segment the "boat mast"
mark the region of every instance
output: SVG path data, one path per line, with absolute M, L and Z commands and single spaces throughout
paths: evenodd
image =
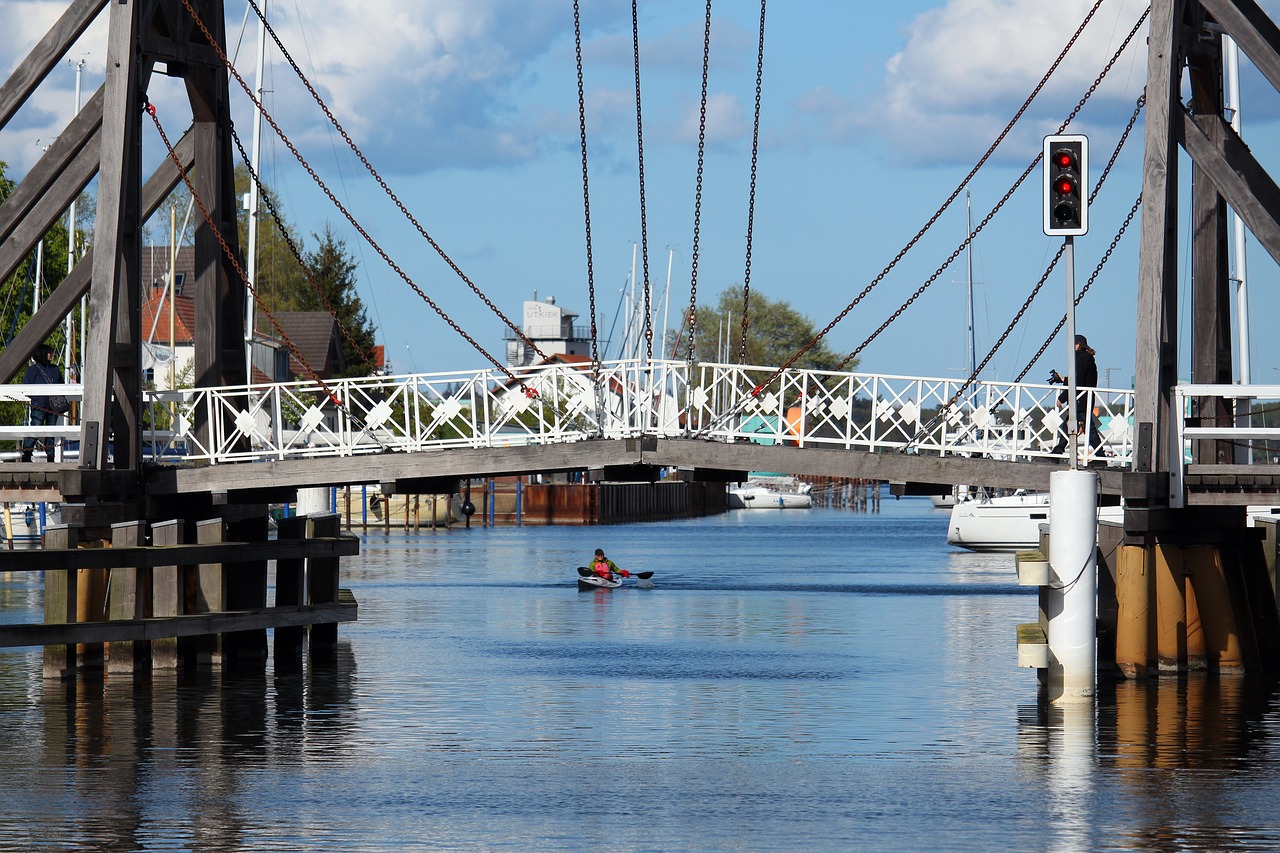
M 966 208 L 967 226 L 966 237 L 967 283 L 968 363 L 968 376 L 973 378 L 977 371 L 976 364 L 976 354 L 974 308 L 972 246 L 973 237 L 970 192 L 966 189 Z
M 1237 212 L 1232 208 L 1231 215 L 1234 234 L 1234 250 L 1238 337 L 1240 366 L 1238 379 L 1242 385 L 1251 383 L 1249 311 L 1246 278 L 1247 261 L 1245 225 Z M 1240 135 L 1240 103 L 1239 52 L 1238 44 L 1229 36 L 1224 34 L 1227 107 L 1230 113 L 1230 126 Z
M 257 286 L 258 205 L 259 199 L 258 181 L 251 178 L 249 187 L 248 218 L 247 286 L 245 296 L 245 350 L 246 382 L 251 384 L 253 364 L 252 349 L 255 323 L 254 296 Z M 259 22 L 257 68 L 255 93 L 257 102 L 255 106 L 251 157 L 253 174 L 260 177 L 262 106 L 265 88 L 264 83 L 266 40 L 266 18 L 269 0 L 262 0 L 262 18 Z

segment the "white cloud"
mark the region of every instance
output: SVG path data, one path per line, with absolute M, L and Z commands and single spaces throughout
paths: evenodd
M 808 102 L 832 134 L 850 133 L 855 125 L 862 131 L 878 129 L 898 157 L 907 160 L 970 159 L 992 141 L 1032 91 L 1093 4 L 1095 0 L 949 0 L 943 7 L 920 14 L 907 28 L 905 47 L 886 62 L 884 84 L 875 104 L 861 106 L 864 116 L 856 121 L 836 103 L 821 104 L 817 95 Z M 1124 0 L 1120 3 L 1104 3 L 1028 112 L 1012 150 L 1024 147 L 1065 118 L 1118 48 L 1147 4 L 1138 0 Z M 1145 25 L 1094 97 L 1093 104 L 1134 103 L 1145 75 Z

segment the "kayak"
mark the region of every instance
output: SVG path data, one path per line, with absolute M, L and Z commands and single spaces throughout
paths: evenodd
M 577 581 L 579 591 L 602 589 L 614 589 L 622 586 L 622 578 L 616 574 L 606 578 L 595 574 L 591 569 L 584 567 L 577 567 L 578 576 Z M 637 586 L 644 588 L 650 588 L 654 585 L 651 579 L 654 573 L 650 571 L 632 573 L 632 577 L 637 579 Z
M 621 586 L 622 582 L 621 578 L 617 576 L 612 576 L 607 578 L 596 575 L 593 573 L 588 575 L 580 575 L 577 580 L 579 590 L 608 589 L 613 589 Z

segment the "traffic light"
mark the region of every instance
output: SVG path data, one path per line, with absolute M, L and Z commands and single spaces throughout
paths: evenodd
M 1045 136 L 1043 153 L 1044 165 L 1044 234 L 1051 236 L 1077 236 L 1085 234 L 1088 229 L 1088 139 L 1082 135 Z

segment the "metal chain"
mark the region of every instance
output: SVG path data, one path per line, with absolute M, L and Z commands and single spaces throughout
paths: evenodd
M 587 136 L 580 7 L 580 0 L 574 0 L 574 23 L 576 68 L 582 171 L 585 234 L 586 270 L 589 295 L 590 329 L 592 360 L 592 378 L 595 400 L 597 424 L 603 424 L 604 398 L 601 376 L 593 263 Z
M 225 236 L 197 192 L 194 184 L 173 147 L 158 117 L 156 107 L 144 96 L 144 108 L 151 118 L 164 145 L 200 212 L 219 244 L 225 257 L 253 297 L 255 302 L 269 320 L 292 354 L 303 367 L 311 379 L 321 387 L 330 400 L 339 408 L 346 408 L 324 380 L 311 366 L 305 357 L 285 332 L 256 290 L 249 282 L 239 259 L 228 243 Z
M 182 0 L 183 4 L 204 36 L 214 48 L 225 65 L 278 136 L 320 189 L 392 270 L 456 332 L 492 364 L 520 386 L 526 396 L 535 397 L 538 393 L 517 377 L 445 313 L 390 257 L 359 223 L 318 174 L 276 122 L 274 118 L 263 106 L 228 59 L 224 51 L 191 5 L 191 0 Z
M 453 271 L 514 334 L 542 357 L 547 357 L 473 282 L 417 220 L 368 159 L 335 116 L 283 44 L 254 0 L 247 0 L 284 57 L 309 93 L 361 163 L 403 215 Z M 235 69 L 215 41 L 214 46 L 226 65 L 235 73 Z M 189 0 L 183 0 L 185 7 L 196 17 Z M 204 32 L 204 26 L 197 16 L 197 23 Z
M 651 320 L 651 299 L 649 257 L 647 241 L 647 218 L 645 192 L 646 187 L 645 180 L 640 64 L 640 52 L 638 22 L 638 1 L 632 0 L 633 47 L 638 153 L 639 196 L 641 228 L 641 246 L 643 277 L 643 300 L 645 315 L 643 326 L 643 331 L 646 343 L 646 362 L 652 359 L 653 330 Z
M 761 0 L 754 111 L 754 117 L 746 239 L 740 355 L 740 363 L 745 364 L 747 359 L 747 339 L 749 324 L 750 302 L 749 304 L 754 219 L 759 151 L 759 140 L 765 36 L 766 12 L 766 0 Z
M 700 246 L 700 222 L 704 176 L 710 46 L 710 39 L 712 19 L 712 0 L 707 0 L 704 31 L 701 87 L 699 133 L 693 236 L 691 263 L 688 354 L 687 360 L 691 368 L 696 356 L 697 306 L 697 280 Z
M 985 152 L 938 209 L 880 273 L 825 327 L 781 366 L 762 384 L 766 385 L 791 366 L 809 350 L 829 334 L 897 265 L 950 206 L 990 157 L 1020 119 L 1057 69 L 1092 18 L 1104 0 L 1097 1 L 1028 97 Z
M 987 354 L 947 402 L 942 405 L 919 435 L 927 435 L 974 383 L 1020 322 L 1065 252 L 1065 242 L 1059 248 L 1021 306 Z M 1145 105 L 1145 92 L 1139 96 L 1135 108 L 1110 157 L 1087 200 L 1090 205 L 1094 202 L 1124 147 Z M 1140 195 L 1125 220 L 1075 301 L 1077 306 L 1097 278 L 1132 221 L 1141 200 Z M 1014 379 L 1015 383 L 1022 382 L 1031 367 L 1047 349 L 1053 339 L 1065 323 L 1065 314 L 1037 353 L 1019 375 Z M 915 443 L 914 438 L 906 447 Z
M 240 154 L 252 181 L 259 189 L 259 197 L 265 204 L 273 222 L 305 277 L 308 284 L 319 299 L 327 313 L 334 319 L 347 342 L 359 355 L 372 372 L 376 372 L 377 368 L 368 354 L 355 340 L 349 328 L 343 323 L 336 310 L 315 279 L 311 269 L 304 259 L 299 248 L 285 226 L 283 220 L 254 167 L 233 124 L 228 124 L 232 140 Z M 250 284 L 256 290 L 258 282 L 254 281 Z

